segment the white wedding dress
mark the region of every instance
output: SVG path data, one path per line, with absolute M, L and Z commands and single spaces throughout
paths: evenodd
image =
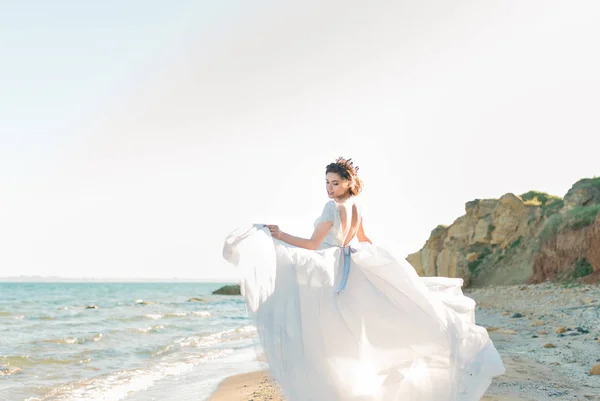
M 334 202 L 329 201 L 316 222 L 332 221 L 333 225 L 318 251 L 314 251 L 292 246 L 271 237 L 268 229 L 258 225 L 234 232 L 227 237 L 223 252 L 225 258 L 240 269 L 242 294 L 246 301 L 249 314 L 257 328 L 259 338 L 272 374 L 280 386 L 286 401 L 474 401 L 480 399 L 490 384 L 493 377 L 504 373 L 504 365 L 485 328 L 476 325 L 474 316 L 475 302 L 461 293 L 462 278 L 419 277 L 408 262 L 396 259 L 380 247 L 365 242 L 344 248 L 339 211 Z M 349 262 L 344 265 L 345 252 Z

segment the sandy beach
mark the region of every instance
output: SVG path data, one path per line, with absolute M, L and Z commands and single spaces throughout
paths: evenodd
M 477 302 L 477 323 L 487 328 L 494 343 L 501 354 L 506 367 L 506 374 L 494 380 L 482 401 L 538 401 L 555 400 L 600 401 L 600 374 L 589 374 L 593 370 L 600 369 L 600 285 L 580 285 L 569 287 L 561 284 L 545 283 L 536 285 L 500 286 L 466 289 L 465 294 Z M 278 401 L 283 400 L 265 371 L 229 377 L 220 384 L 210 401 Z

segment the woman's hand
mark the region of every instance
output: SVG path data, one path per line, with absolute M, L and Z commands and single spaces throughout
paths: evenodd
M 288 244 L 298 247 L 310 250 L 317 250 L 328 232 L 331 228 L 333 224 L 330 220 L 319 224 L 315 229 L 311 238 L 307 239 L 293 236 L 280 230 L 277 225 L 263 225 L 268 228 L 271 234 L 272 238 L 278 239 Z
M 277 225 L 266 225 L 266 226 L 270 231 L 271 234 L 273 238 L 279 239 L 281 240 L 283 233 L 279 228 Z

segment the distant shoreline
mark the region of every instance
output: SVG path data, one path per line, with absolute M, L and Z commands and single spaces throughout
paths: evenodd
M 224 284 L 237 283 L 236 279 L 224 279 L 180 278 L 174 278 L 170 279 L 166 278 L 87 278 L 83 277 L 78 278 L 45 276 L 17 276 L 13 277 L 0 277 L 0 283 L 207 283 Z

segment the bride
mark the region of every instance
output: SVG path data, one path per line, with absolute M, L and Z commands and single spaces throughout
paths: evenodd
M 224 258 L 239 268 L 241 275 L 241 290 L 273 376 L 287 401 L 472 401 L 481 399 L 494 377 L 504 373 L 503 362 L 484 328 L 475 324 L 475 302 L 462 294 L 462 278 L 419 277 L 408 262 L 396 259 L 386 250 L 371 243 L 365 232 L 361 208 L 356 199 L 363 185 L 351 159 L 339 158 L 326 167 L 326 190 L 330 199 L 314 224 L 314 232 L 310 239 L 296 237 L 282 231 L 275 225 L 257 225 L 231 233 L 226 239 L 223 251 Z

